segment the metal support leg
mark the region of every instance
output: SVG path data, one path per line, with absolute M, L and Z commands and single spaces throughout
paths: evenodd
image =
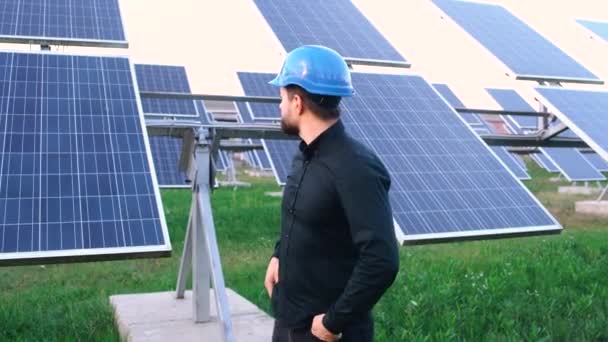
M 192 204 L 176 288 L 176 298 L 183 298 L 188 277 L 188 270 L 192 267 L 193 316 L 195 322 L 206 322 L 210 320 L 210 287 L 212 279 L 217 311 L 225 342 L 234 342 L 234 336 L 227 294 L 225 286 L 213 217 L 210 197 L 211 193 L 210 167 L 211 159 L 210 147 L 203 138 L 197 146 L 195 152 L 196 171 L 195 183 L 192 190 Z
M 210 260 L 207 249 L 206 232 L 203 227 L 201 217 L 204 216 L 200 210 L 200 204 L 197 199 L 195 203 L 193 220 L 192 239 L 192 254 L 193 278 L 192 282 L 194 322 L 206 322 L 210 320 Z
M 224 335 L 225 341 L 232 342 L 234 341 L 232 322 L 230 314 L 228 299 L 226 291 L 218 245 L 215 230 L 210 198 L 210 186 L 207 171 L 197 174 L 198 190 L 196 203 L 198 207 L 197 219 L 201 228 L 205 235 L 206 251 L 208 251 L 208 264 L 211 271 L 217 311 Z M 199 145 L 196 152 L 196 160 L 200 170 L 208 170 L 208 164 L 210 160 L 210 150 L 208 145 Z M 207 291 L 207 298 L 209 298 L 209 291 Z
M 176 298 L 183 299 L 186 287 L 187 280 L 190 273 L 190 268 L 192 264 L 192 232 L 193 216 L 195 216 L 195 197 L 193 192 L 190 212 L 185 239 L 181 261 L 178 276 L 176 287 Z

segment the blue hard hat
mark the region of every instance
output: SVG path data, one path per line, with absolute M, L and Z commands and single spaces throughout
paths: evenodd
M 293 50 L 287 55 L 280 73 L 269 83 L 276 86 L 283 87 L 290 85 L 298 85 L 308 92 L 313 94 L 344 97 L 351 96 L 355 93 L 352 85 L 350 71 L 344 59 L 335 51 L 327 47 L 315 45 L 306 45 Z

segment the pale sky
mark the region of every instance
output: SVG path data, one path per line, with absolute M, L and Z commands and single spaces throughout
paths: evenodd
M 112 49 L 65 47 L 66 52 L 94 54 L 128 55 L 134 63 L 185 65 L 193 93 L 241 95 L 242 91 L 236 75 L 236 71 L 278 72 L 286 53 L 252 0 L 119 0 L 130 49 Z M 482 89 L 488 87 L 515 88 L 533 104 L 534 93 L 531 89 L 535 82 L 516 81 L 504 74 L 509 71 L 497 59 L 443 13 L 429 0 L 353 0 L 354 4 L 412 65 L 412 69 L 391 69 L 387 72 L 421 75 L 431 82 L 447 83 L 468 107 L 500 108 Z M 608 43 L 598 38 L 591 39 L 591 33 L 574 21 L 579 18 L 608 21 L 608 0 L 495 0 L 490 2 L 501 4 L 600 78 L 608 82 Z M 3 44 L 2 48 L 28 49 L 29 47 Z M 597 89 L 608 89 L 604 86 L 583 86 Z M 575 89 L 581 85 L 565 85 Z

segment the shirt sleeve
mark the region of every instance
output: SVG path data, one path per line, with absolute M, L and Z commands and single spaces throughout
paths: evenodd
M 280 244 L 281 240 L 280 238 L 276 241 L 274 249 L 272 256 L 273 257 L 279 258 L 280 248 Z
M 357 163 L 348 174 L 336 175 L 338 196 L 349 224 L 352 241 L 357 251 L 359 256 L 351 276 L 342 294 L 331 306 L 325 315 L 323 321 L 324 326 L 334 334 L 340 333 L 353 319 L 371 310 L 384 293 L 393 283 L 399 268 L 398 244 L 395 236 L 392 212 L 390 205 L 388 193 L 390 186 L 390 176 L 380 161 L 375 162 Z

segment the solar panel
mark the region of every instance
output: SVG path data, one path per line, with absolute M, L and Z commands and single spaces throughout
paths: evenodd
M 395 220 L 398 226 L 397 234 L 402 240 L 413 243 L 491 235 L 529 234 L 535 232 L 560 230 L 560 226 L 532 195 L 504 166 L 481 140 L 423 78 L 416 76 L 368 74 L 352 73 L 356 96 L 344 99 L 342 103 L 342 119 L 349 134 L 374 150 L 385 164 L 392 177 L 390 196 Z M 248 82 L 255 80 L 262 84 L 273 77 L 268 74 L 249 74 Z M 293 150 L 282 160 L 291 161 Z M 257 89 L 252 85 L 243 84 L 244 89 Z
M 518 79 L 574 81 L 594 83 L 602 83 L 597 77 L 565 53 L 503 7 L 499 5 L 453 0 L 432 0 L 436 5 L 515 73 Z
M 594 166 L 585 159 L 577 149 L 571 148 L 541 148 L 542 153 L 544 153 L 564 176 L 570 181 L 604 180 L 605 178 Z M 516 91 L 508 89 L 488 89 L 488 91 L 505 110 L 511 110 L 532 111 L 534 110 Z M 514 116 L 510 116 L 519 127 L 524 128 L 520 125 L 526 125 L 527 121 L 521 119 L 529 117 Z M 569 130 L 558 135 L 561 137 L 577 137 Z M 536 118 L 532 117 L 535 122 Z
M 497 146 L 491 146 L 491 148 L 499 159 L 501 159 L 507 168 L 512 171 L 516 177 L 523 180 L 527 180 L 531 178 L 523 165 L 520 157 L 512 154 L 505 147 Z M 477 134 L 489 134 L 495 130 L 477 114 L 463 113 L 457 113 L 463 118 L 467 124 L 472 127 Z M 443 84 L 433 84 L 433 86 L 446 100 L 452 107 L 459 107 L 464 108 L 466 107 L 447 85 Z
M 43 1 L 39 0 L 0 0 L 0 41 L 7 42 L 42 43 L 47 43 L 69 45 L 83 45 L 121 47 L 128 47 L 123 27 L 118 0 L 80 0 L 76 1 L 64 0 Z
M 149 140 L 151 152 L 154 162 L 157 180 L 160 187 L 171 188 L 178 188 L 191 187 L 184 172 L 180 171 L 178 166 L 181 154 L 183 140 L 179 138 L 164 136 L 149 136 Z
M 504 110 L 525 111 L 535 111 L 517 92 L 511 89 L 485 89 L 496 101 Z M 529 116 L 505 116 L 515 123 L 518 128 L 525 129 L 529 129 L 538 130 L 538 118 Z
M 226 171 L 228 162 L 228 158 L 225 151 L 219 151 L 218 156 L 215 160 L 215 166 L 216 170 L 222 172 Z
M 558 173 L 562 172 L 560 170 L 545 154 L 541 153 L 535 153 L 537 154 L 532 154 L 531 157 L 534 161 L 547 171 L 551 173 Z
M 258 8 L 286 50 L 290 51 L 303 45 L 322 45 L 332 48 L 345 57 L 368 60 L 406 62 L 404 58 L 368 20 L 356 7 L 350 0 L 334 0 L 330 1 L 318 0 L 301 1 L 297 0 L 253 0 Z
M 605 41 L 608 42 L 608 22 L 593 21 L 589 20 L 577 19 L 576 21 L 583 26 L 601 38 Z
M 440 84 L 436 83 L 432 85 L 447 101 L 452 107 L 456 107 L 465 108 L 464 104 L 460 100 L 446 84 Z M 485 126 L 478 114 L 472 113 L 457 113 L 471 126 Z
M 604 180 L 606 179 L 601 172 L 598 171 L 591 163 L 586 160 L 578 150 L 571 148 L 551 148 L 545 147 L 541 149 L 548 158 L 557 166 L 561 173 L 565 176 L 567 180 L 572 182 L 577 181 L 585 181 Z
M 171 248 L 153 168 L 143 122 L 134 86 L 134 73 L 127 58 L 74 56 L 45 53 L 30 53 L 0 52 L 0 263 L 77 260 L 108 258 L 122 258 L 135 255 L 167 255 Z
M 162 92 L 191 93 L 189 84 L 185 68 L 181 66 L 153 65 L 136 64 L 135 67 L 137 77 L 139 92 Z M 195 118 L 200 115 L 196 103 L 200 105 L 200 101 L 175 99 L 149 98 L 146 97 L 142 99 L 142 106 L 146 116 L 166 116 Z
M 592 151 L 580 151 L 584 158 L 589 162 L 599 171 L 604 172 L 608 172 L 608 162 L 604 160 L 596 153 Z
M 578 136 L 584 141 L 605 160 L 608 160 L 608 120 L 608 116 L 606 112 L 608 108 L 608 92 L 587 90 L 576 90 L 559 88 L 543 87 L 536 87 L 535 89 L 538 93 L 541 100 L 548 108 Z

